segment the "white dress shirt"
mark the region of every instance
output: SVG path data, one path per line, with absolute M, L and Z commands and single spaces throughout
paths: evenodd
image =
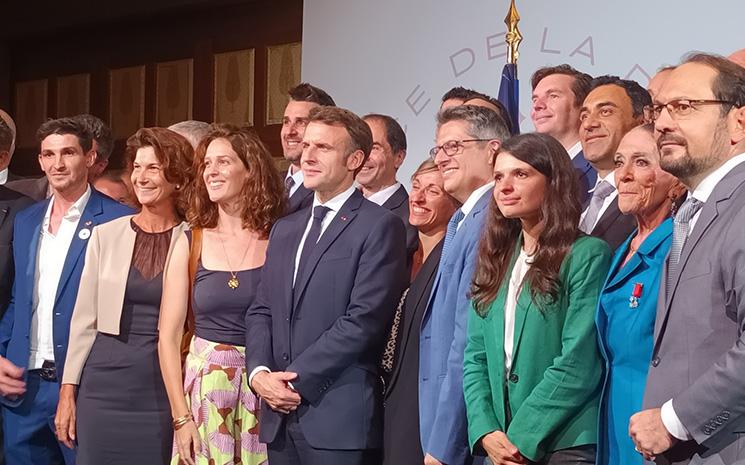
M 605 198 L 597 217 L 589 231 L 592 231 L 597 225 L 610 205 L 614 201 L 618 194 L 617 188 L 615 180 L 614 171 L 612 171 L 603 178 L 597 177 L 596 184 L 589 192 L 591 197 L 598 184 L 602 181 L 606 181 L 612 185 L 614 189 L 612 193 L 611 193 Z M 582 212 L 579 224 L 581 224 L 587 212 L 587 208 Z
M 50 225 L 52 209 L 54 204 L 54 196 L 50 199 L 41 230 L 35 269 L 35 279 L 33 295 L 33 310 L 30 331 L 30 349 L 29 370 L 40 369 L 45 360 L 54 361 L 53 323 L 54 319 L 54 307 L 58 286 L 70 245 L 73 240 L 81 216 L 87 204 L 91 194 L 91 189 L 89 185 L 85 192 L 64 214 L 56 234 L 50 233 Z
M 488 191 L 493 189 L 495 184 L 494 181 L 492 181 L 474 190 L 463 204 L 460 209 L 463 213 L 464 217 L 457 225 L 457 229 L 459 229 L 467 217 L 470 212 L 475 206 L 479 199 Z
M 505 370 L 506 376 L 510 372 L 513 360 L 515 320 L 516 306 L 522 289 L 523 281 L 530 267 L 531 261 L 530 256 L 521 248 L 520 253 L 516 261 L 510 277 L 508 291 L 505 302 L 504 340 Z
M 568 149 L 567 150 L 568 153 L 570 157 L 573 161 L 576 157 L 582 150 L 581 142 L 579 140 L 578 142 Z
M 381 206 L 398 190 L 401 185 L 398 181 L 396 183 L 370 195 L 367 199 L 368 200 Z
M 324 206 L 330 209 L 327 213 L 322 223 L 321 229 L 318 240 L 320 239 L 341 208 L 354 193 L 357 188 L 352 184 L 348 189 L 329 200 L 325 203 L 321 203 L 315 194 L 311 211 L 317 206 Z M 311 214 L 300 242 L 297 250 L 294 264 L 293 281 L 293 287 L 297 276 L 297 271 L 302 251 L 304 244 L 313 222 L 313 215 Z M 252 380 L 256 374 L 262 371 L 270 372 L 271 370 L 265 366 L 258 366 L 252 370 L 247 381 L 250 387 Z M 288 382 L 288 386 L 293 389 L 292 383 Z
M 723 178 L 737 166 L 745 161 L 745 152 L 731 158 L 721 166 L 704 178 L 690 195 L 705 204 L 715 188 Z M 663 424 L 670 434 L 678 439 L 683 441 L 692 439 L 692 436 L 686 427 L 682 424 L 673 407 L 673 398 L 664 403 L 661 409 L 661 415 Z M 699 209 L 689 222 L 689 231 L 693 231 L 702 209 Z
M 288 197 L 291 197 L 303 183 L 304 179 L 304 175 L 301 169 L 299 169 L 292 175 L 292 165 L 288 169 L 285 179 L 289 178 L 293 179 L 294 183 L 291 189 L 290 189 Z
M 0 170 L 0 185 L 4 185 L 7 182 L 9 170 L 7 167 L 6 169 Z

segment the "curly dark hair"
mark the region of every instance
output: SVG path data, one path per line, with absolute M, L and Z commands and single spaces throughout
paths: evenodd
M 242 214 L 243 227 L 258 232 L 266 238 L 274 223 L 285 211 L 286 202 L 283 182 L 272 160 L 270 153 L 254 130 L 248 127 L 240 127 L 229 124 L 213 124 L 207 134 L 198 145 L 191 170 L 195 175 L 195 182 L 191 185 L 186 219 L 193 228 L 213 228 L 217 226 L 218 214 L 218 206 L 210 200 L 203 178 L 205 167 L 204 160 L 207 148 L 212 141 L 221 138 L 227 140 L 249 173 L 243 186 L 241 197 L 243 199 Z
M 128 172 L 132 173 L 132 168 L 138 149 L 146 147 L 152 147 L 157 159 L 161 163 L 164 177 L 168 182 L 177 186 L 174 196 L 174 201 L 178 217 L 184 219 L 187 202 L 185 193 L 193 180 L 191 166 L 194 155 L 193 148 L 184 137 L 170 130 L 160 127 L 140 128 L 135 134 L 129 137 L 126 143 L 125 156 Z
M 561 285 L 559 275 L 561 264 L 580 233 L 578 226 L 581 210 L 578 194 L 579 190 L 578 179 L 570 158 L 560 143 L 547 134 L 530 133 L 512 137 L 504 142 L 496 156 L 506 152 L 531 166 L 547 178 L 546 188 L 541 208 L 541 214 L 545 225 L 539 236 L 536 250 L 532 258 L 531 266 L 524 281 L 530 284 L 532 298 L 539 308 L 557 299 Z M 500 290 L 509 280 L 508 273 L 515 254 L 522 227 L 519 218 L 504 218 L 493 198 L 479 246 L 479 252 L 471 290 L 474 307 L 480 315 L 484 316 Z

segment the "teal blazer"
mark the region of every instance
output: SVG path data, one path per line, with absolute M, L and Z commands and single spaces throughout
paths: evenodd
M 504 352 L 504 308 L 508 287 L 506 279 L 485 317 L 480 316 L 472 306 L 469 317 L 468 336 L 464 360 L 464 391 L 468 421 L 469 442 L 472 450 L 486 433 L 502 430 L 527 459 L 538 462 L 548 453 L 559 449 L 597 443 L 597 420 L 601 378 L 603 369 L 597 342 L 594 318 L 599 295 L 610 264 L 611 252 L 605 241 L 584 235 L 576 240 L 560 267 L 561 288 L 556 302 L 540 307 L 532 300 L 528 282 L 524 284 L 516 305 L 513 359 L 510 375 L 505 375 Z M 508 397 L 512 418 L 508 424 L 505 410 L 505 392 Z M 515 253 L 508 277 L 517 257 Z
M 628 432 L 630 416 L 642 410 L 642 401 L 653 350 L 653 339 L 659 290 L 664 264 L 672 243 L 673 220 L 669 217 L 647 236 L 636 252 L 626 264 L 621 265 L 628 253 L 630 243 L 639 231 L 634 231 L 626 241 L 617 249 L 599 300 L 596 318 L 600 347 L 605 366 L 599 421 L 599 434 L 597 452 L 597 464 L 620 463 L 626 465 L 641 464 L 644 460 L 635 450 Z M 637 307 L 630 308 L 629 301 L 636 283 L 643 284 L 642 295 L 637 301 Z

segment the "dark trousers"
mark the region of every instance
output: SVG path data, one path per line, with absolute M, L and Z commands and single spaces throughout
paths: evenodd
M 294 412 L 289 414 L 284 426 L 272 443 L 268 445 L 268 462 L 272 465 L 379 465 L 381 461 L 380 451 L 371 449 L 367 450 L 342 450 L 316 449 L 310 446 L 304 436 L 301 428 L 297 420 L 297 416 Z
M 596 462 L 596 445 L 586 445 L 559 450 L 548 454 L 540 462 L 528 462 L 529 464 L 542 465 L 594 465 Z M 491 460 L 487 458 L 483 465 L 493 465 Z
M 24 400 L 19 406 L 11 408 L 3 406 L 2 418 L 4 433 L 4 448 L 6 465 L 75 465 L 75 452 L 56 441 L 54 419 L 59 398 L 59 384 L 55 381 L 43 381 L 37 373 L 29 372 Z

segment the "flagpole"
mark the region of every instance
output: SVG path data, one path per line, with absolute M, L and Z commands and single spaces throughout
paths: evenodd
M 507 61 L 508 63 L 517 65 L 517 61 L 519 57 L 519 50 L 518 52 L 519 45 L 523 38 L 521 33 L 518 28 L 518 22 L 521 20 L 515 4 L 515 0 L 511 0 L 509 9 L 504 21 L 507 27 L 507 32 L 505 38 L 508 48 L 508 57 Z

